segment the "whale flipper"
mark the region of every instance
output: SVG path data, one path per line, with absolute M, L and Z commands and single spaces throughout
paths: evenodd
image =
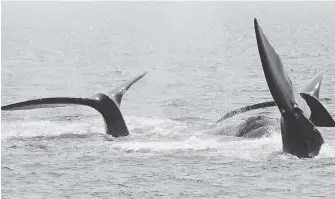
M 143 77 L 147 73 L 144 73 L 139 76 L 124 84 L 111 92 L 111 98 L 104 94 L 100 93 L 88 98 L 76 98 L 64 97 L 44 98 L 32 100 L 25 101 L 7 105 L 1 107 L 1 110 L 6 111 L 20 110 L 24 110 L 40 108 L 48 108 L 61 107 L 71 105 L 83 105 L 91 107 L 95 109 L 100 112 L 104 119 L 106 131 L 106 133 L 112 135 L 113 137 L 126 136 L 130 133 L 129 132 L 126 125 L 119 108 L 122 97 L 125 92 L 136 82 Z
M 283 66 L 279 57 L 269 42 L 258 24 L 257 20 L 255 18 L 254 23 L 257 43 L 263 69 L 270 92 L 282 116 L 281 119 L 281 129 L 283 148 L 284 152 L 286 152 L 295 155 L 300 158 L 305 158 L 317 156 L 324 141 L 320 133 L 309 119 L 311 115 L 311 110 L 307 103 L 300 95 L 295 88 L 290 79 L 284 70 Z

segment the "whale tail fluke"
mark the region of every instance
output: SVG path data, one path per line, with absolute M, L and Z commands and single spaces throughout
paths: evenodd
M 118 87 L 108 92 L 108 95 L 112 98 L 113 98 L 115 102 L 116 102 L 118 106 L 120 106 L 122 98 L 126 91 L 135 83 L 142 78 L 148 73 L 146 72 L 145 72 L 140 75 L 130 80 Z
M 324 141 L 320 133 L 310 119 L 313 111 L 307 102 L 297 91 L 283 67 L 281 60 L 279 56 L 269 42 L 258 23 L 256 19 L 254 19 L 254 25 L 258 49 L 266 81 L 268 85 L 271 94 L 282 116 L 281 121 L 281 129 L 283 148 L 284 151 L 297 156 L 300 158 L 313 157 L 317 155 Z
M 6 111 L 21 110 L 25 110 L 41 108 L 49 108 L 62 107 L 70 105 L 84 105 L 89 106 L 95 108 L 97 98 L 100 98 L 102 94 L 97 94 L 87 98 L 79 98 L 63 97 L 43 98 L 25 101 L 11 104 L 7 105 L 1 107 L 1 110 Z M 145 72 L 120 86 L 113 90 L 109 92 L 109 95 L 113 97 L 118 106 L 120 105 L 121 101 L 122 98 L 124 94 L 130 87 L 144 76 L 147 72 Z
M 51 108 L 67 106 L 72 105 L 83 105 L 91 107 L 98 111 L 103 116 L 105 124 L 106 129 L 106 133 L 111 135 L 114 137 L 125 136 L 129 134 L 128 130 L 120 110 L 119 108 L 122 97 L 125 92 L 136 82 L 143 77 L 147 73 L 144 73 L 139 76 L 133 79 L 119 87 L 111 92 L 111 97 L 101 93 L 96 94 L 88 98 L 79 98 L 63 97 L 43 98 L 25 101 L 11 104 L 0 107 L 2 111 L 27 110 L 31 109 L 44 108 Z
M 319 72 L 318 74 L 314 76 L 312 80 L 302 89 L 301 94 L 300 92 L 301 97 L 305 99 L 312 112 L 311 120 L 316 126 L 325 127 L 333 127 L 335 126 L 335 122 L 330 115 L 319 101 L 318 102 L 319 97 L 320 89 L 323 76 L 323 72 Z M 230 118 L 238 114 L 240 114 L 253 110 L 276 106 L 276 105 L 275 101 L 266 101 L 268 102 L 264 102 L 246 106 L 241 108 L 236 109 L 227 113 L 218 120 L 217 119 L 216 124 L 220 123 L 225 120 Z

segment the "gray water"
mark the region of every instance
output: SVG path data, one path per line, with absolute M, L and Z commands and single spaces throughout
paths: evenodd
M 55 2 L 23 3 L 3 2 L 2 7 L 2 34 L 1 101 L 2 105 L 35 98 L 61 96 L 68 97 L 87 97 L 99 92 L 107 92 L 144 71 L 148 71 L 147 75 L 126 92 L 120 107 L 130 131 L 130 136 L 115 139 L 105 134 L 102 117 L 94 109 L 80 106 L 1 113 L 1 174 L 2 198 L 240 198 L 333 198 L 335 193 L 335 130 L 331 128 L 319 128 L 325 141 L 319 155 L 312 159 L 301 159 L 282 153 L 280 130 L 275 125 L 270 136 L 258 139 L 237 138 L 209 133 L 204 129 L 230 110 L 255 103 L 272 99 L 265 80 L 257 49 L 253 26 L 253 17 L 258 18 L 261 27 L 280 56 L 293 83 L 300 89 L 319 71 L 325 71 L 320 94 L 327 109 L 335 118 L 335 11 L 335 3 L 283 3 L 175 2 L 171 3 L 115 2 L 87 2 L 83 3 Z M 223 122 L 222 127 L 238 125 L 250 116 L 263 115 L 274 118 L 281 117 L 277 108 L 269 108 L 240 115 Z

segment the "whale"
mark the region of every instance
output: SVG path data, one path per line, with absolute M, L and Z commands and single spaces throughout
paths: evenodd
M 244 113 L 253 110 L 267 108 L 276 106 L 276 105 L 275 101 L 271 100 L 273 101 L 268 101 L 254 104 L 233 110 L 227 113 L 220 118 L 216 121 L 216 125 L 238 114 Z M 309 83 L 304 87 L 300 93 L 301 96 L 303 97 L 306 93 L 313 96 L 318 99 L 319 99 L 321 85 L 323 77 L 323 71 L 317 73 Z
M 272 127 L 276 127 L 276 125 L 278 121 L 277 119 L 262 115 L 255 115 L 257 116 L 252 116 L 246 119 L 243 123 L 239 124 L 236 128 L 235 135 L 236 137 L 253 138 L 259 138 L 269 136 L 271 135 L 271 131 Z
M 229 136 L 245 138 L 259 138 L 266 137 L 272 135 L 273 129 L 276 129 L 278 125 L 279 120 L 276 118 L 269 117 L 265 115 L 259 114 L 261 115 L 256 115 L 248 117 L 248 118 L 243 120 L 241 123 L 237 124 L 223 125 L 222 123 L 217 125 L 213 125 L 206 129 L 204 132 L 208 134 Z
M 309 92 L 299 93 L 286 72 L 283 66 L 281 59 L 272 46 L 262 30 L 256 18 L 254 20 L 254 26 L 257 44 L 261 62 L 266 81 L 271 95 L 281 115 L 280 122 L 280 128 L 282 140 L 283 152 L 296 156 L 299 158 L 312 158 L 318 155 L 323 144 L 324 144 L 324 140 L 320 132 L 316 127 L 335 127 L 335 122 L 329 113 L 317 98 L 319 94 L 317 90 Z M 320 86 L 318 83 L 314 88 Z M 313 87 L 308 88 L 313 90 Z
M 129 131 L 126 124 L 124 119 L 120 110 L 121 101 L 123 96 L 130 87 L 139 80 L 145 76 L 148 72 L 145 72 L 118 87 L 110 91 L 106 94 L 102 93 L 98 93 L 90 97 L 84 98 L 65 97 L 61 97 L 43 98 L 25 101 L 15 103 L 3 106 L 1 108 L 2 111 L 28 110 L 32 109 L 43 108 L 48 108 L 61 107 L 73 105 L 81 105 L 88 106 L 98 111 L 102 115 L 105 125 L 105 129 L 107 134 L 115 137 L 125 136 L 129 135 Z
M 223 128 L 217 127 L 216 130 L 218 134 L 231 135 L 238 137 L 255 138 L 259 138 L 270 135 L 269 126 L 275 126 L 280 121 L 276 118 L 272 118 L 264 115 L 255 115 L 257 116 L 252 116 L 246 119 L 240 124 L 236 126 L 225 129 Z M 230 111 L 216 121 L 215 125 L 217 126 L 222 125 L 223 121 L 240 114 L 253 110 L 266 108 L 271 107 L 275 107 L 276 105 L 275 101 L 267 101 L 259 103 L 250 105 Z M 323 70 L 315 75 L 311 81 L 299 92 L 302 97 L 306 94 L 311 95 L 318 99 L 319 99 L 321 85 L 323 77 Z

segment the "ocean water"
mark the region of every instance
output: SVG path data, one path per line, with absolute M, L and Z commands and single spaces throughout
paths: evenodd
M 331 128 L 319 128 L 325 141 L 319 155 L 312 159 L 301 159 L 282 153 L 281 135 L 277 125 L 272 126 L 271 136 L 258 139 L 237 138 L 208 132 L 206 128 L 230 110 L 255 103 L 272 99 L 266 83 L 259 58 L 253 26 L 253 18 L 257 18 L 263 30 L 278 53 L 293 83 L 300 89 L 319 71 L 325 71 L 320 94 L 322 102 L 331 114 L 335 118 L 335 3 L 295 3 L 251 2 L 245 3 L 213 2 L 2 2 L 1 41 L 1 101 L 2 105 L 30 99 L 45 97 L 87 97 L 100 92 L 107 92 L 144 71 L 149 73 L 126 92 L 121 105 L 121 110 L 130 131 L 130 136 L 116 139 L 106 135 L 102 118 L 94 109 L 80 106 L 1 113 L 1 198 L 332 198 L 335 193 L 335 130 Z M 263 115 L 274 118 L 280 118 L 279 111 L 274 107 L 238 115 L 221 124 L 222 128 L 239 125 L 246 119 L 255 115 Z

